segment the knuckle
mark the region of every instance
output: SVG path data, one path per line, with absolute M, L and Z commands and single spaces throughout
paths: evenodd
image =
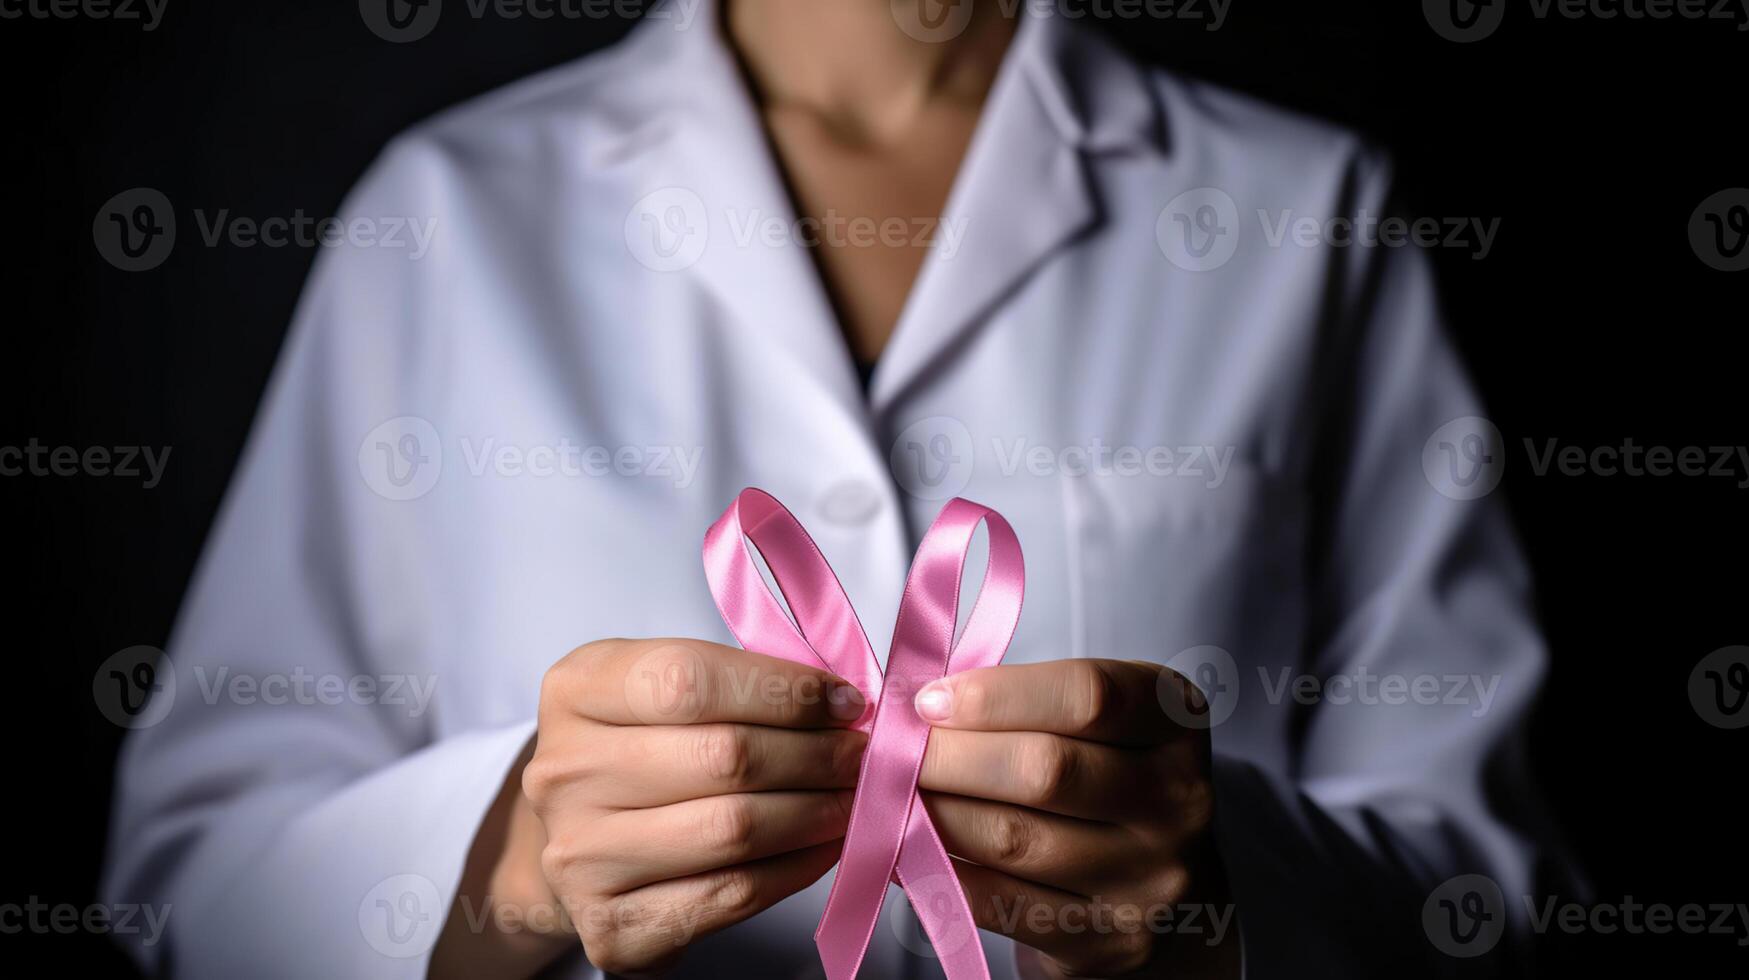
M 1114 931 L 1108 938 L 1105 960 L 1106 970 L 1113 975 L 1123 975 L 1137 972 L 1146 967 L 1152 958 L 1153 940 L 1146 929 L 1138 929 L 1131 931 Z
M 523 794 L 537 811 L 551 798 L 559 783 L 557 768 L 549 756 L 543 756 L 538 754 L 525 765 L 521 777 L 521 786 Z
M 553 838 L 542 848 L 539 859 L 541 872 L 548 882 L 569 881 L 579 877 L 579 873 L 588 863 L 587 855 L 578 851 L 563 839 Z
M 628 692 L 636 690 L 637 713 L 653 723 L 683 723 L 699 718 L 713 697 L 713 677 L 702 656 L 686 643 L 666 642 L 652 649 L 639 658 L 626 680 Z
M 703 772 L 711 779 L 737 787 L 746 785 L 752 776 L 753 765 L 750 737 L 744 728 L 724 725 L 710 727 L 702 731 L 697 744 L 698 764 Z
M 852 785 L 856 779 L 867 738 L 863 733 L 851 730 L 826 732 L 830 772 L 846 785 Z
M 727 796 L 718 798 L 710 807 L 705 832 L 708 845 L 713 851 L 732 857 L 738 857 L 750 852 L 757 824 L 751 800 L 743 796 Z
M 1191 875 L 1188 868 L 1180 862 L 1173 862 L 1157 873 L 1151 884 L 1150 891 L 1162 901 L 1168 904 L 1175 903 L 1189 893 L 1191 884 Z
M 583 937 L 585 955 L 597 969 L 610 976 L 635 973 L 643 966 L 629 955 L 619 930 L 592 930 L 592 934 Z
M 1065 740 L 1046 735 L 1038 737 L 1023 755 L 1024 765 L 1022 780 L 1032 804 L 1044 806 L 1060 802 L 1068 792 L 1074 780 L 1076 759 L 1073 751 Z
M 562 755 L 540 752 L 536 753 L 523 769 L 520 779 L 522 793 L 536 811 L 543 814 L 553 806 L 566 787 L 588 780 L 594 772 L 599 760 L 587 752 L 575 751 Z
M 713 879 L 711 888 L 710 905 L 724 913 L 733 920 L 738 920 L 756 911 L 759 891 L 757 879 L 752 872 L 744 869 L 730 869 L 718 873 Z
M 1120 693 L 1111 673 L 1096 663 L 1085 662 L 1072 673 L 1066 693 L 1068 713 L 1078 731 L 1095 730 L 1110 718 L 1115 709 Z
M 1181 830 L 1190 833 L 1198 833 L 1207 829 L 1213 822 L 1215 804 L 1213 787 L 1207 780 L 1195 779 L 1176 784 L 1169 790 L 1171 803 L 1178 816 Z
M 588 692 L 591 682 L 599 672 L 603 658 L 623 641 L 615 639 L 599 639 L 574 648 L 547 669 L 542 676 L 540 691 L 540 704 L 560 706 L 569 704 L 578 692 Z
M 555 708 L 567 703 L 570 678 L 570 669 L 568 665 L 575 652 L 549 667 L 543 674 L 539 688 L 538 703 L 544 709 Z
M 1035 822 L 1019 808 L 1005 807 L 995 818 L 992 830 L 992 841 L 998 862 L 1011 867 L 1023 864 L 1033 855 L 1037 840 Z
M 828 794 L 832 807 L 830 814 L 830 822 L 834 826 L 840 828 L 846 828 L 854 808 L 854 793 L 845 789 Z
M 577 924 L 585 954 L 591 963 L 608 975 L 636 974 L 647 969 L 653 962 L 647 950 L 651 944 L 646 920 L 649 916 L 648 904 L 625 896 L 598 898 L 590 907 L 591 914 Z
M 973 724 L 991 721 L 991 697 L 988 683 L 974 676 L 966 676 L 953 683 L 953 710 L 956 718 Z

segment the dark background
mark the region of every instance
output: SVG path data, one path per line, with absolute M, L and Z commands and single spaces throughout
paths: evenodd
M 1749 37 L 1730 22 L 1537 18 L 1515 3 L 1495 35 L 1468 45 L 1442 39 L 1415 3 L 1357 6 L 1235 0 L 1220 31 L 1194 21 L 1116 23 L 1114 33 L 1150 58 L 1358 128 L 1396 153 L 1411 207 L 1424 215 L 1501 218 L 1499 240 L 1485 261 L 1442 249 L 1435 254 L 1458 339 L 1510 450 L 1504 485 L 1535 564 L 1555 672 L 1533 734 L 1534 768 L 1602 901 L 1749 902 L 1741 793 L 1748 734 L 1705 724 L 1687 699 L 1689 672 L 1710 650 L 1748 641 L 1745 491 L 1721 477 L 1534 476 L 1521 449 L 1526 438 L 1583 446 L 1744 444 L 1742 333 L 1748 274 L 1713 271 L 1691 249 L 1685 227 L 1703 198 L 1746 184 L 1741 78 Z M 7 664 L 8 832 L 0 845 L 0 902 L 92 903 L 99 866 L 119 731 L 96 710 L 90 688 L 96 665 L 125 646 L 163 644 L 314 254 L 312 248 L 206 247 L 191 219 L 195 208 L 247 216 L 329 215 L 387 137 L 439 108 L 610 42 L 630 26 L 622 21 L 474 18 L 455 0 L 429 38 L 397 46 L 373 35 L 349 0 L 204 4 L 171 0 L 160 27 L 89 19 L 0 19 L 6 243 L 0 444 L 173 447 L 160 487 L 120 478 L 3 476 Z M 1588 936 L 1551 944 L 1551 965 L 1742 976 L 1749 954 L 1734 936 Z M 141 185 L 164 191 L 178 210 L 178 247 L 160 268 L 131 274 L 108 265 L 93 246 L 92 219 L 112 195 Z M 0 934 L 1 963 L 24 951 L 107 974 L 128 968 L 101 936 Z

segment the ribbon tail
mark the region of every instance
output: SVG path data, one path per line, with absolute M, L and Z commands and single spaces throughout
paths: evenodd
M 918 796 L 913 798 L 912 812 L 897 866 L 897 875 L 925 932 L 948 980 L 989 980 L 990 976 L 978 929 L 950 859 Z
M 901 885 L 948 980 L 991 980 L 978 931 L 950 858 L 919 797 L 914 795 L 892 879 Z M 828 980 L 852 980 L 856 977 L 878 923 L 886 889 L 882 883 L 882 900 L 871 909 L 867 904 L 829 900 L 814 938 Z M 925 955 L 925 950 L 911 949 L 912 954 Z

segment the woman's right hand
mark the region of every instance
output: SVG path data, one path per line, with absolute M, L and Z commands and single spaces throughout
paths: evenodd
M 542 684 L 535 750 L 522 775 L 522 793 L 546 834 L 539 869 L 577 931 L 590 962 L 609 973 L 654 973 L 673 964 L 691 941 L 744 920 L 816 881 L 837 860 L 867 736 L 849 728 L 866 706 L 851 684 L 820 670 L 704 641 L 615 639 L 580 646 L 549 670 Z

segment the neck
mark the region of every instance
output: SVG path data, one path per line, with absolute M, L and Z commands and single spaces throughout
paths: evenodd
M 1015 29 L 1015 19 L 1003 14 L 1002 5 L 969 0 L 727 0 L 725 30 L 742 60 L 760 104 L 767 109 L 798 110 L 819 116 L 837 132 L 875 141 L 902 133 L 921 112 L 937 103 L 981 104 L 991 85 Z M 901 28 L 901 21 L 917 29 L 920 12 L 935 17 L 967 16 L 950 5 L 971 7 L 964 30 L 940 40 L 922 40 Z

